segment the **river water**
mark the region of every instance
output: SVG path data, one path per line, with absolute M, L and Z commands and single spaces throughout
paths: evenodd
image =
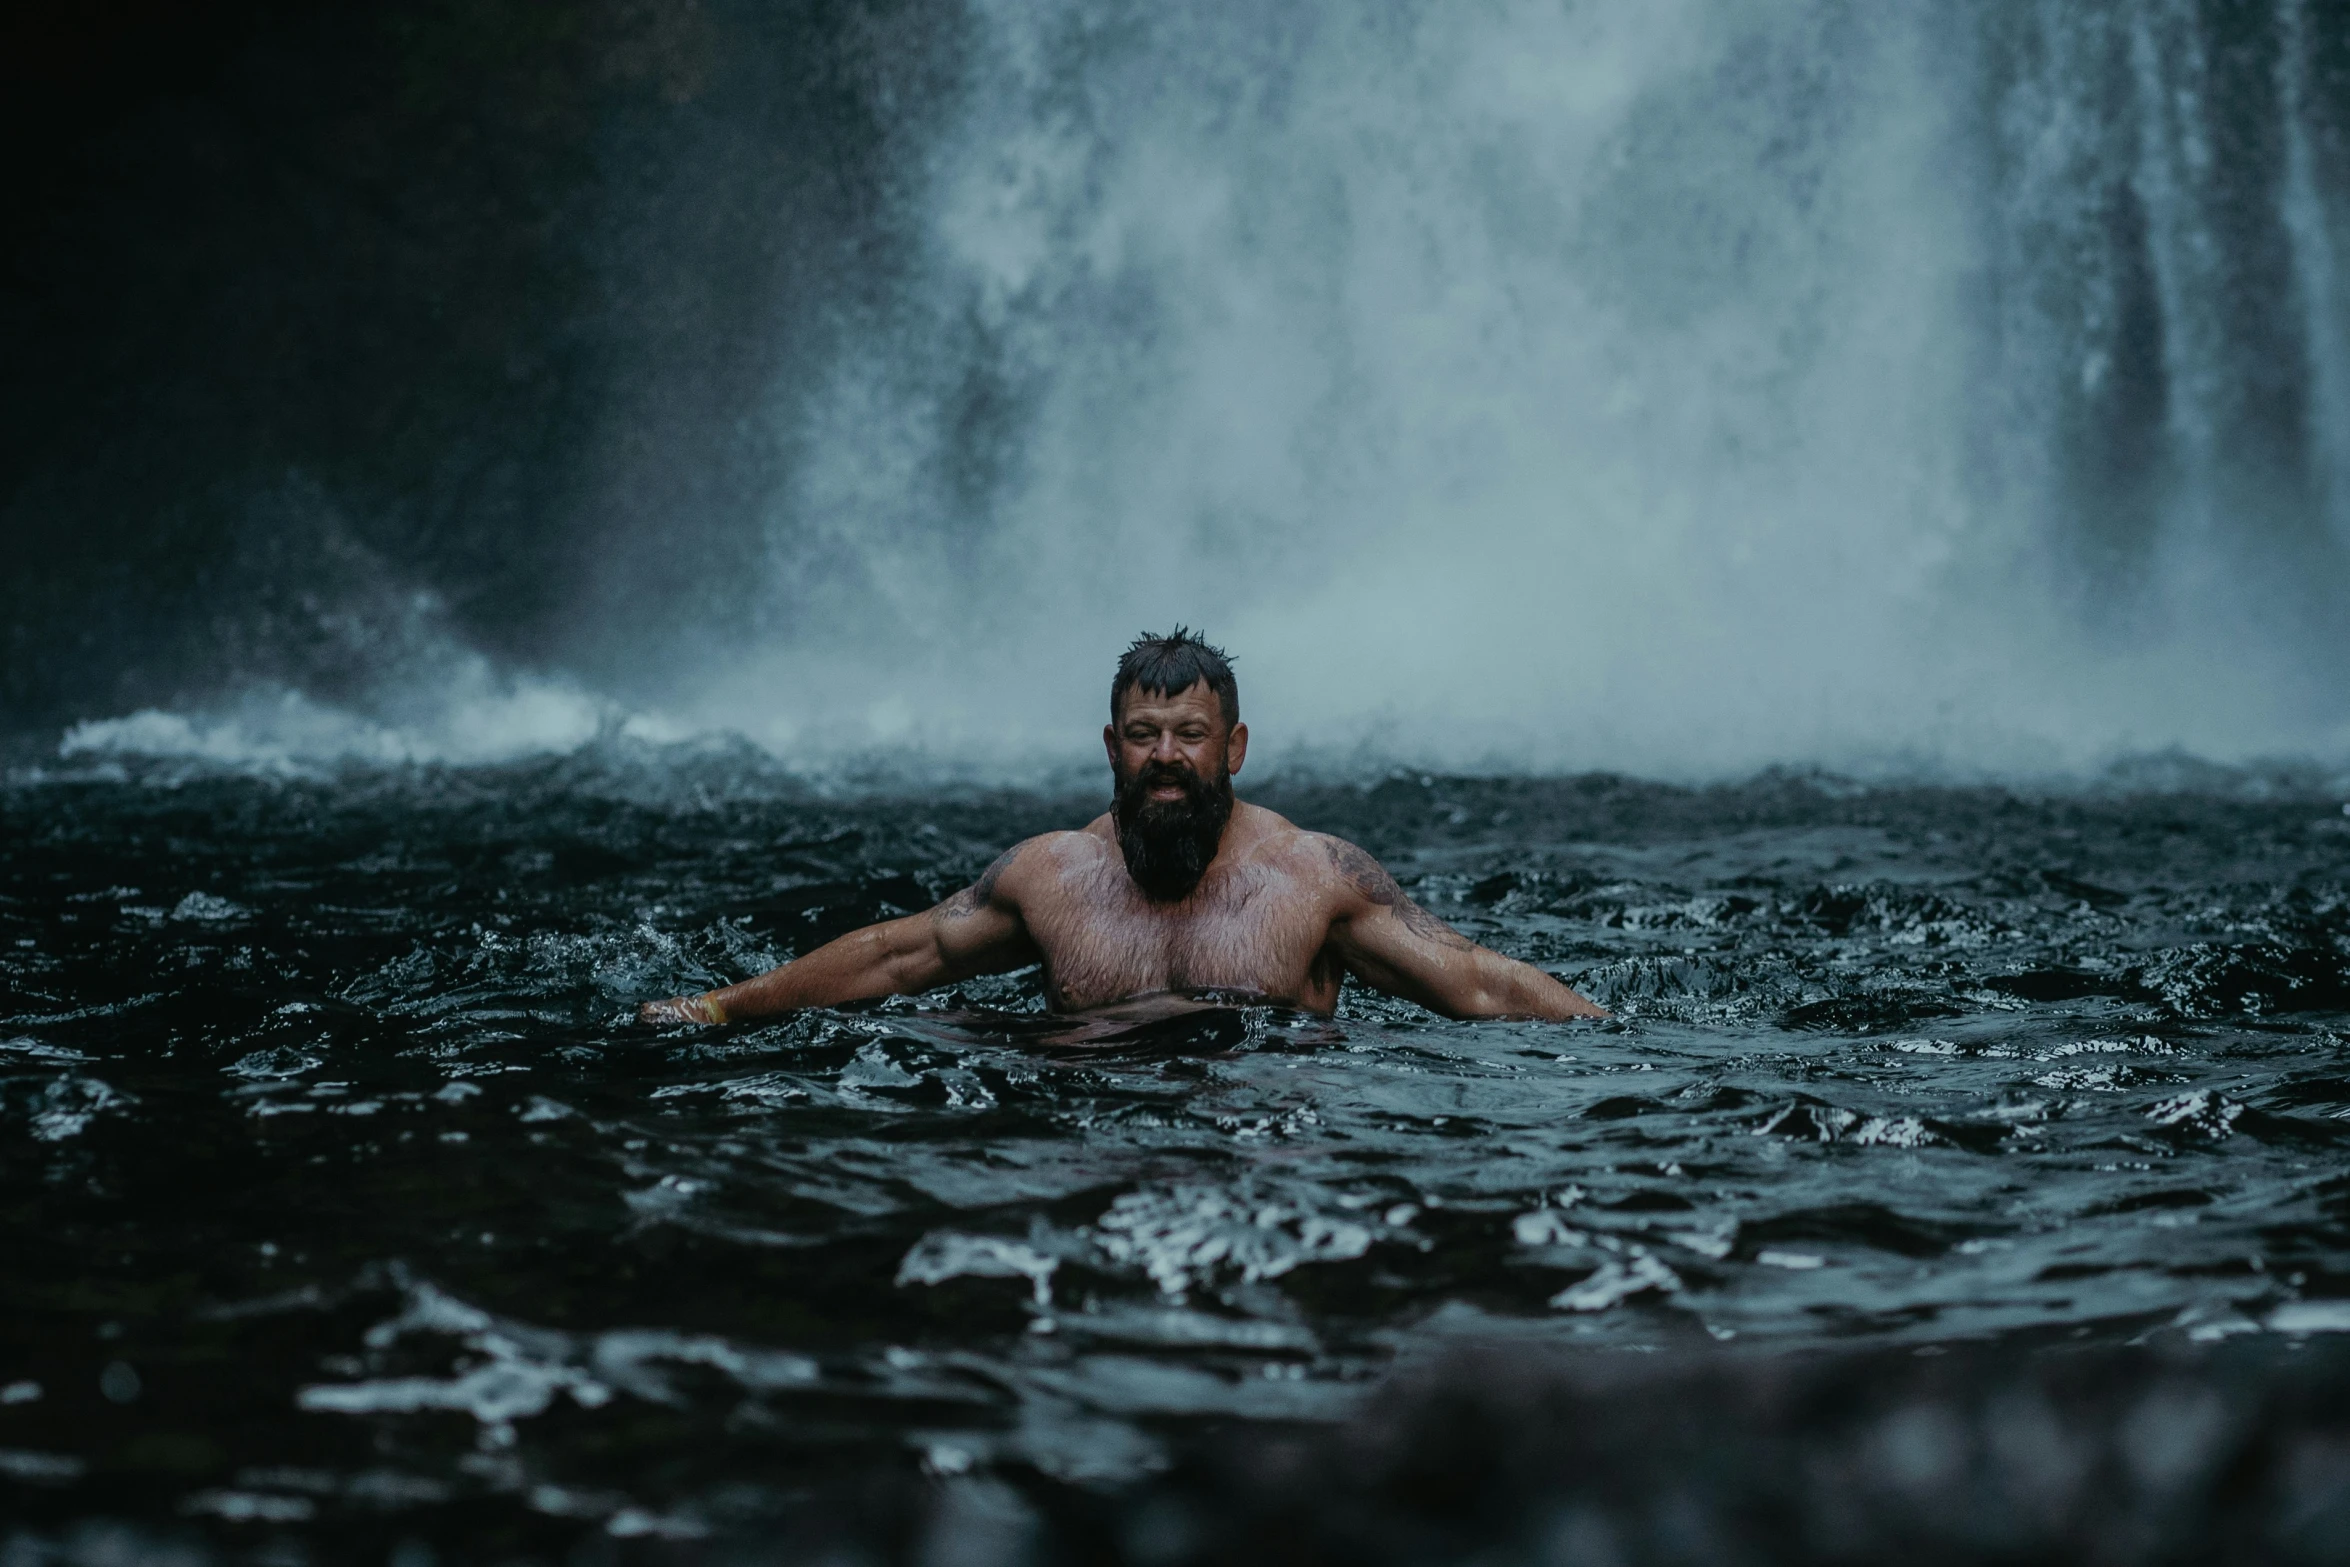
M 138 1550 L 296 1560 L 604 1559 L 814 1530 L 841 1559 L 1016 1560 L 1053 1499 L 1130 1496 L 1208 1441 L 1345 1422 L 1393 1375 L 1475 1352 L 1695 1364 L 1796 1351 L 2044 1354 L 2048 1345 L 2281 1353 L 2350 1324 L 2350 809 L 2322 778 L 2148 765 L 2093 788 L 1869 787 L 1793 773 L 1702 789 L 1593 777 L 1289 779 L 1250 798 L 1362 844 L 1465 933 L 1554 971 L 1617 1013 L 1591 1024 L 1454 1023 L 1350 987 L 1334 1020 L 1239 1006 L 1059 1044 L 1032 975 L 725 1031 L 650 1032 L 628 1021 L 637 1000 L 737 979 L 858 924 L 924 906 L 972 878 L 1005 843 L 1097 811 L 1087 794 L 889 782 L 816 788 L 741 750 L 658 751 L 613 743 L 515 766 L 252 779 L 161 763 L 18 770 L 0 797 L 0 1484 L 11 1564 Z M 920 1520 L 942 1495 L 964 1516 L 958 1558 Z

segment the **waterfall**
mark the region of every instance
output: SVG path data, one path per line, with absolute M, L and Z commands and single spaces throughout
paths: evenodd
M 2284 48 L 2280 51 L 2278 99 L 2282 107 L 2287 166 L 2284 194 L 2284 216 L 2305 315 L 2302 330 L 2312 368 L 2312 421 L 2319 493 L 2333 539 L 2350 546 L 2350 317 L 2345 316 L 2343 261 L 2350 216 L 2341 203 L 2350 117 L 2338 68 L 2331 83 L 2320 79 L 2313 50 L 2307 0 L 2284 0 L 2280 8 Z M 2322 109 L 2331 113 L 2326 136 L 2332 155 L 2329 179 L 2321 183 L 2313 124 Z
M 2034 772 L 2174 747 L 2216 759 L 2350 753 L 2350 294 L 2350 13 L 2308 1 L 1482 0 L 1472 5 L 1021 0 L 777 22 L 746 0 L 659 11 L 665 96 L 605 140 L 590 327 L 545 327 L 575 370 L 535 424 L 465 427 L 462 462 L 417 442 L 396 505 L 337 487 L 322 456 L 268 493 L 317 495 L 331 548 L 297 549 L 277 501 L 260 561 L 381 561 L 371 602 L 424 605 L 455 649 L 407 659 L 397 702 L 291 678 L 309 735 L 323 703 L 369 704 L 367 754 L 420 754 L 401 726 L 433 700 L 490 702 L 509 655 L 554 691 L 532 733 L 580 734 L 624 711 L 648 734 L 736 729 L 792 757 L 905 746 L 983 763 L 1083 753 L 1114 655 L 1132 633 L 1188 621 L 1235 653 L 1260 754 L 1719 775 L 1777 762 Z M 422 635 L 384 632 L 337 587 L 268 577 L 265 630 L 319 599 L 350 664 Z M 190 625 L 241 625 L 233 586 L 193 595 Z M 215 693 L 253 677 L 223 631 Z M 498 465 L 527 436 L 541 469 Z M 532 497 L 503 474 L 561 473 Z
M 2289 3 L 2252 18 L 2176 0 L 2105 7 L 1679 3 L 1383 9 L 1089 4 L 981 7 L 958 110 L 925 151 L 922 281 L 864 328 L 820 390 L 797 405 L 809 458 L 775 506 L 774 571 L 794 603 L 829 603 L 830 630 L 783 638 L 711 710 L 950 733 L 1049 729 L 1086 705 L 1122 635 L 1182 618 L 1231 640 L 1278 732 L 1317 743 L 1559 765 L 1709 770 L 1783 759 L 2044 765 L 2169 744 L 2232 755 L 2339 745 L 2342 635 L 2321 611 L 2342 585 L 2338 404 L 2344 369 L 2328 226 L 2341 192 L 2314 167 L 2310 18 Z
M 2310 20 L 2296 7 L 2208 22 L 2189 0 L 2084 8 L 2037 0 L 1974 8 L 1683 3 L 1285 13 L 1246 7 L 1003 7 L 984 13 L 963 107 L 927 164 L 925 284 L 860 339 L 808 410 L 811 459 L 778 507 L 776 565 L 795 597 L 853 604 L 846 634 L 780 641 L 757 685 L 799 666 L 828 671 L 779 705 L 794 720 L 862 703 L 910 732 L 955 734 L 974 683 L 988 689 L 982 725 L 1044 730 L 1084 702 L 1115 642 L 1139 626 L 1193 619 L 1232 640 L 1279 732 L 1316 742 L 1546 764 L 1710 771 L 1779 758 L 2040 766 L 2164 744 L 2223 754 L 2333 748 L 2343 737 L 2340 484 L 2331 483 L 2343 372 L 2326 184 L 2310 150 Z M 811 532 L 856 578 L 800 576 Z M 725 712 L 760 709 L 732 685 Z

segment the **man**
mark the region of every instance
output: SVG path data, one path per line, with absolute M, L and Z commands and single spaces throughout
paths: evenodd
M 1249 731 L 1239 720 L 1237 687 L 1224 655 L 1179 626 L 1171 636 L 1138 638 L 1119 663 L 1104 738 L 1116 785 L 1114 808 L 1079 831 L 1048 832 L 1010 848 L 972 885 L 930 910 L 855 931 L 756 978 L 711 993 L 644 1004 L 640 1021 L 718 1024 L 932 987 L 1041 962 L 1047 1002 L 1057 1012 L 1083 1011 L 1142 997 L 1197 990 L 1236 992 L 1325 1014 L 1334 1010 L 1345 973 L 1454 1018 L 1519 1017 L 1555 1020 L 1608 1014 L 1546 973 L 1473 944 L 1413 902 L 1371 855 L 1336 837 L 1304 831 L 1270 810 L 1235 801 L 1230 780 L 1244 765 Z

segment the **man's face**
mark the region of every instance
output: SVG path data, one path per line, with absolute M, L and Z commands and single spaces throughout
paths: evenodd
M 1104 733 L 1116 783 L 1115 813 L 1121 849 L 1131 876 L 1150 898 L 1178 902 L 1196 887 L 1214 856 L 1234 804 L 1229 779 L 1246 758 L 1246 726 L 1225 727 L 1219 701 L 1204 681 L 1179 694 L 1155 695 L 1135 687 L 1125 694 L 1117 720 Z
M 1199 779 L 1213 781 L 1241 771 L 1249 735 L 1245 723 L 1226 728 L 1219 699 L 1203 679 L 1181 693 L 1155 695 L 1136 686 L 1123 696 L 1117 722 L 1105 728 L 1105 745 L 1120 789 L 1147 769 L 1160 781 L 1145 787 L 1145 798 L 1167 802 L 1184 798 L 1183 786 L 1168 776 L 1177 769 Z

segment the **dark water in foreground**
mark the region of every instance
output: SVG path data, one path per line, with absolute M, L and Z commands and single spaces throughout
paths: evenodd
M 959 792 L 825 799 L 739 758 L 603 754 L 516 768 L 284 783 L 190 776 L 15 780 L 0 803 L 0 1539 L 10 1564 L 142 1549 L 400 1562 L 771 1548 L 979 1562 L 1043 1549 L 1056 1508 L 1101 1511 L 1172 1466 L 1346 1418 L 1397 1368 L 1537 1365 L 1834 1366 L 1812 1350 L 2022 1358 L 2120 1344 L 2286 1386 L 2350 1325 L 2350 820 L 2319 788 L 2212 774 L 2204 791 L 2027 798 L 1995 790 L 1864 790 L 1788 776 L 1702 792 L 1602 778 L 1285 786 L 1252 797 L 1371 848 L 1435 911 L 1615 1007 L 1615 1023 L 1457 1025 L 1352 989 L 1334 1022 L 1252 1007 L 1150 1026 L 1084 1052 L 1043 1045 L 1032 978 L 718 1033 L 647 1034 L 625 1022 L 636 999 L 735 979 L 856 924 L 933 902 L 1023 834 L 1084 819 L 1091 801 Z M 1137 1559 L 1181 1559 L 1181 1529 L 1120 1547 Z

